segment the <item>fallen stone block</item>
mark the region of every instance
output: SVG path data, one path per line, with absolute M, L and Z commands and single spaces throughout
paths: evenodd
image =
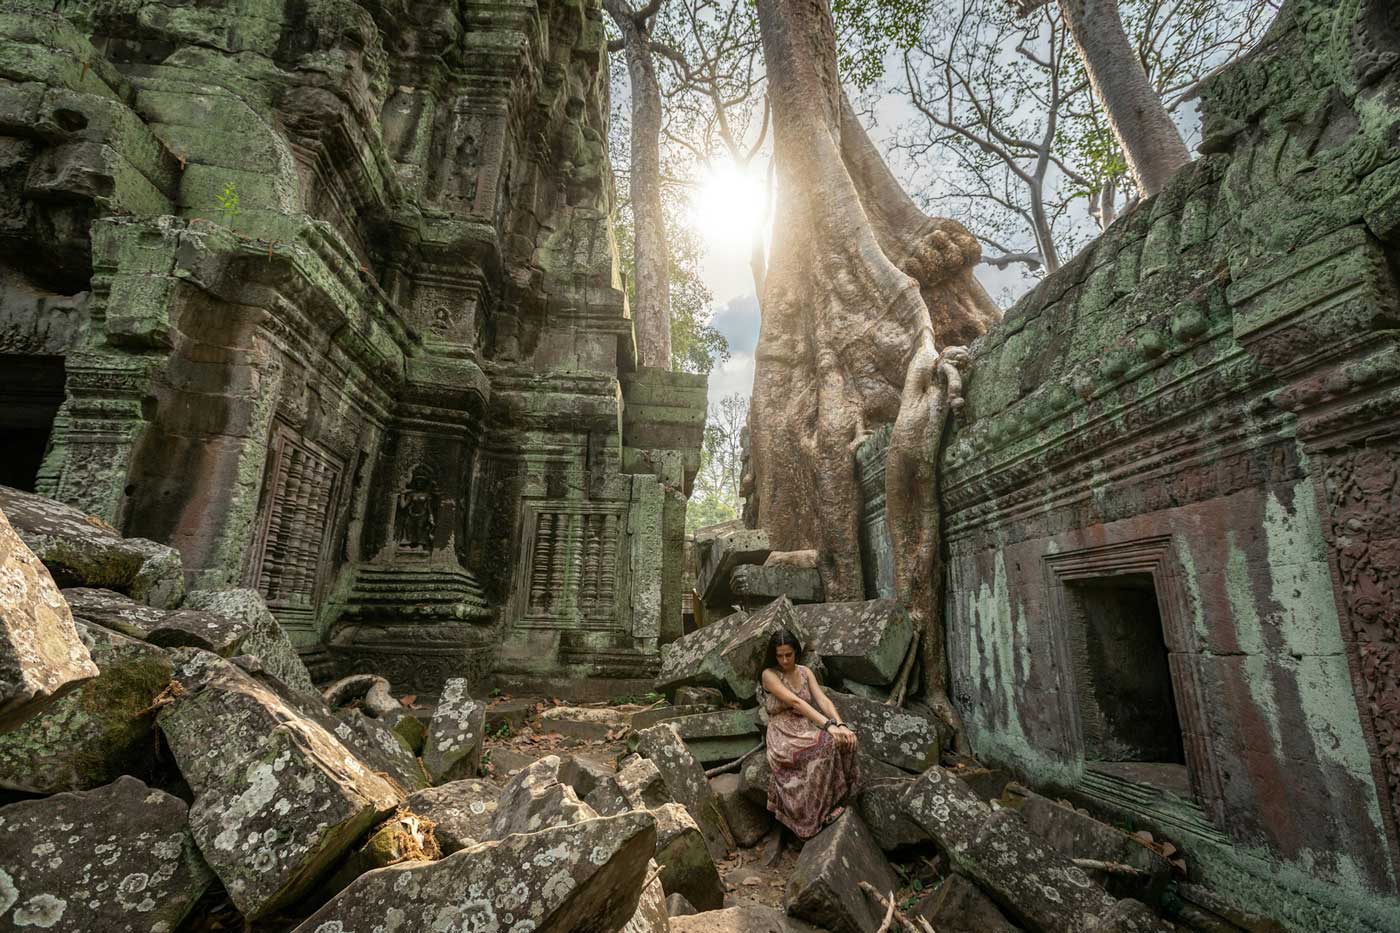
M 671 794 L 656 764 L 640 755 L 633 755 L 624 760 L 621 767 L 616 774 L 601 780 L 587 797 L 586 802 L 602 815 L 613 815 L 635 809 L 653 809 L 672 801 Z
M 911 777 L 890 779 L 862 780 L 855 797 L 858 811 L 882 850 L 888 853 L 907 847 L 929 842 L 932 838 L 919 824 L 909 818 L 903 807 L 903 800 L 916 780 Z
M 384 774 L 393 779 L 405 793 L 429 786 L 428 775 L 418 759 L 391 729 L 378 719 L 371 718 L 357 709 L 351 708 L 339 711 L 332 730 L 339 739 L 373 770 Z
M 777 567 L 750 565 L 736 566 L 730 575 L 728 589 L 734 601 L 744 606 L 760 606 L 780 597 L 786 597 L 795 604 L 820 603 L 823 598 L 823 588 L 819 571 L 813 568 Z
M 99 672 L 78 634 L 72 615 L 50 573 L 14 530 L 0 511 L 0 734 L 14 729 Z
M 687 916 L 699 913 L 696 909 L 683 895 L 677 894 L 672 894 L 666 897 L 665 905 L 669 917 Z
M 754 905 L 731 907 L 717 911 L 709 911 L 688 916 L 672 916 L 671 921 L 671 933 L 825 933 L 824 929 L 785 915 L 782 911 L 772 908 Z
M 954 773 L 976 793 L 978 797 L 988 803 L 1001 797 L 1011 779 L 1010 773 L 1004 769 L 996 768 L 973 767 L 955 769 Z
M 295 648 L 259 593 L 246 587 L 220 590 L 195 590 L 187 595 L 182 605 L 186 608 L 210 612 L 235 621 L 250 629 L 239 648 L 240 653 L 257 657 L 265 670 L 295 692 L 321 696 L 313 685 L 310 675 Z
M 1099 928 L 1115 908 L 1117 901 L 1084 872 L 1029 830 L 1017 812 L 1002 809 L 995 811 L 984 820 L 974 838 L 964 847 L 950 852 L 955 866 L 982 887 L 1014 922 L 1037 933 L 1082 933 Z
M 124 773 L 151 778 L 154 719 L 153 703 L 171 682 L 173 666 L 166 651 L 98 626 L 77 622 L 75 628 L 87 655 L 101 672 L 11 732 L 0 733 L 0 787 L 37 793 L 85 790 L 111 783 Z
M 307 892 L 371 825 L 403 802 L 400 791 L 365 764 L 322 724 L 298 710 L 269 685 L 209 652 L 183 649 L 176 651 L 175 700 L 161 711 L 157 722 L 195 799 L 190 812 L 190 826 L 201 851 L 239 910 L 249 918 L 264 916 Z
M 676 690 L 674 702 L 677 707 L 694 706 L 704 706 L 717 707 L 723 704 L 724 700 L 722 691 L 712 687 L 683 687 Z
M 384 722 L 409 751 L 416 756 L 420 754 L 426 742 L 427 726 L 421 719 L 410 711 L 406 709 L 395 715 L 382 718 Z
M 779 597 L 767 606 L 751 615 L 734 630 L 732 636 L 719 649 L 720 659 L 731 673 L 725 685 L 740 700 L 750 700 L 756 695 L 767 656 L 771 636 L 782 629 L 791 632 L 804 645 L 804 655 L 799 661 L 810 666 L 814 663 L 812 650 L 805 645 L 808 639 L 799 624 L 791 601 L 784 597 Z
M 483 703 L 471 699 L 467 691 L 467 680 L 460 678 L 453 678 L 446 681 L 429 727 L 423 750 L 422 760 L 431 780 L 435 784 L 476 776 L 480 773 L 485 724 L 485 707 Z
M 694 704 L 682 705 L 678 703 L 633 713 L 630 723 L 633 730 L 638 731 L 663 722 L 676 720 L 686 716 L 712 712 L 717 708 L 718 704 Z M 684 690 L 692 688 L 680 688 Z
M 668 695 L 683 687 L 724 688 L 735 675 L 719 654 L 721 648 L 729 642 L 748 616 L 746 612 L 737 612 L 687 634 L 661 648 L 661 666 L 655 682 L 655 690 Z
M 917 825 L 921 827 L 947 852 L 955 853 L 964 849 L 974 841 L 992 810 L 975 793 L 952 772 L 935 764 L 927 769 L 912 785 L 902 802 L 903 810 Z
M 737 845 L 748 848 L 760 842 L 773 825 L 772 815 L 764 805 L 756 803 L 742 792 L 740 774 L 728 773 L 709 779 L 726 822 L 732 832 Z
M 572 787 L 560 781 L 561 759 L 553 754 L 538 760 L 515 776 L 499 794 L 496 811 L 484 840 L 498 840 L 514 833 L 531 833 L 556 826 L 569 825 L 596 818 L 598 814 L 591 807 L 579 800 Z
M 685 806 L 699 826 L 714 859 L 723 858 L 729 852 L 731 835 L 720 811 L 718 803 L 701 766 L 690 753 L 673 724 L 663 723 L 638 733 L 638 752 L 655 764 L 671 798 Z
M 764 727 L 760 722 L 757 708 L 731 710 L 726 709 L 663 720 L 675 726 L 693 756 L 705 767 L 732 762 L 764 742 Z
M 889 693 L 887 689 L 868 685 L 849 679 L 844 679 L 839 686 L 843 692 L 874 702 L 885 703 L 889 698 Z
M 413 813 L 433 821 L 435 837 L 443 853 L 447 854 L 476 845 L 486 839 L 496 812 L 501 788 L 487 781 L 476 779 L 464 779 L 414 792 L 406 798 L 405 805 Z
M 182 800 L 126 775 L 101 788 L 12 803 L 0 810 L 0 928 L 8 930 L 38 928 L 64 933 L 175 930 L 214 877 L 200 856 L 187 824 L 188 807 Z
M 618 710 L 606 708 L 570 707 L 552 707 L 541 712 L 539 719 L 540 727 L 543 731 L 586 740 L 601 740 L 624 731 L 629 727 L 628 717 Z
M 537 760 L 535 756 L 522 753 L 507 747 L 499 746 L 482 755 L 485 762 L 485 755 L 489 754 L 494 776 L 497 780 L 503 780 L 513 776 Z
M 737 529 L 719 535 L 711 542 L 699 565 L 696 581 L 696 591 L 706 607 L 728 607 L 733 600 L 728 581 L 735 567 L 746 564 L 761 565 L 771 551 L 767 532 L 761 529 Z
M 868 700 L 829 689 L 826 693 L 843 718 L 857 734 L 860 750 L 866 755 L 910 772 L 918 773 L 939 761 L 940 754 L 949 737 L 949 730 L 939 721 L 911 710 Z
M 1131 899 L 1123 899 L 1118 901 L 1092 929 L 1092 933 L 1173 933 L 1178 929 L 1175 925 L 1159 917 L 1141 902 Z
M 165 610 L 145 605 L 112 590 L 75 587 L 62 591 L 75 616 L 88 623 L 104 627 L 157 646 L 173 648 L 184 647 L 200 648 L 227 657 L 238 654 L 251 629 L 242 621 L 213 613 L 190 609 Z
M 679 803 L 668 803 L 650 811 L 657 823 L 657 846 L 654 858 L 661 867 L 660 879 L 667 894 L 680 893 L 701 910 L 719 909 L 724 903 L 724 886 L 698 826 L 687 810 Z
M 390 866 L 364 874 L 295 929 L 297 933 L 369 933 L 382 928 L 391 913 L 403 930 L 451 929 L 455 930 L 528 929 L 541 933 L 620 929 L 636 914 L 649 861 L 656 845 L 654 820 L 646 813 L 630 813 L 506 838 L 465 849 L 434 862 Z
M 914 912 L 928 921 L 938 933 L 1018 933 L 1019 928 L 1010 922 L 992 900 L 967 878 L 955 873 L 943 879 L 933 891 L 918 904 Z
M 840 678 L 879 687 L 889 686 L 895 679 L 913 640 L 913 627 L 906 610 L 894 599 L 826 603 L 804 606 L 796 610 L 798 623 L 811 641 L 807 649 L 821 656 L 829 671 Z
M 656 878 L 642 891 L 636 911 L 619 933 L 669 933 L 670 927 L 666 896 L 660 879 Z M 654 863 L 650 863 L 648 867 L 649 874 L 656 869 Z
M 180 554 L 170 547 L 140 538 L 124 538 L 107 524 L 61 502 L 0 485 L 0 509 L 28 548 L 44 563 L 60 586 L 86 586 L 113 589 L 156 608 L 170 609 L 178 606 L 184 593 L 183 570 Z
M 527 698 L 494 699 L 488 706 L 486 712 L 486 726 L 489 733 L 495 735 L 501 733 L 503 728 L 509 733 L 518 732 L 534 714 L 535 700 Z
M 1076 810 L 1028 790 L 1009 798 L 1029 829 L 1067 859 L 1081 858 L 1126 865 L 1139 870 L 1141 875 L 1089 871 L 1090 876 L 1117 898 L 1133 898 L 1154 902 L 1159 901 L 1173 872 L 1169 861 L 1159 853 L 1132 836 Z
M 834 933 L 868 933 L 879 926 L 882 914 L 860 887 L 860 881 L 866 881 L 883 893 L 898 891 L 899 880 L 872 836 L 854 810 L 848 810 L 804 845 L 786 889 L 786 910 L 791 915 L 823 927 Z
M 615 770 L 603 763 L 582 755 L 563 756 L 559 773 L 561 781 L 573 788 L 579 798 L 584 799 L 603 782 L 615 776 Z

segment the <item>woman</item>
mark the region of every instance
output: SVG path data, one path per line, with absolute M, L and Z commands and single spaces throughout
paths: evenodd
M 843 812 L 842 800 L 855 788 L 859 778 L 855 734 L 843 721 L 808 667 L 796 663 L 802 647 L 793 634 L 785 630 L 774 633 L 768 648 L 768 662 L 761 679 L 769 721 L 766 740 L 767 755 L 771 770 L 767 808 L 801 839 L 808 839 Z

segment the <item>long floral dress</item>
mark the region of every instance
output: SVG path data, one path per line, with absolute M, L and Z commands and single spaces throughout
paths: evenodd
M 769 719 L 766 738 L 766 749 L 771 771 L 767 807 L 801 839 L 809 839 L 820 830 L 826 817 L 858 784 L 859 772 L 856 749 L 840 747 L 832 736 L 794 709 L 788 708 L 781 700 L 765 691 L 765 704 Z M 796 695 L 815 707 L 808 669 L 800 667 L 802 682 Z

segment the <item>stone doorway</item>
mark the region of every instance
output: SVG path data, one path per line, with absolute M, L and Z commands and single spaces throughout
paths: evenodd
M 62 356 L 0 355 L 0 452 L 0 484 L 31 492 L 36 491 L 36 478 L 46 452 L 55 417 L 65 397 L 65 368 Z
M 1077 701 L 1086 767 L 1128 780 L 1150 784 L 1189 797 L 1190 787 L 1180 723 L 1157 594 L 1150 573 L 1128 573 L 1067 582 L 1065 595 Z

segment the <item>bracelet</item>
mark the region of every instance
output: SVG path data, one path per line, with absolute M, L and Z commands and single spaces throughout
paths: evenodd
M 832 726 L 839 725 L 835 720 L 828 718 L 821 728 L 824 731 L 829 731 Z

